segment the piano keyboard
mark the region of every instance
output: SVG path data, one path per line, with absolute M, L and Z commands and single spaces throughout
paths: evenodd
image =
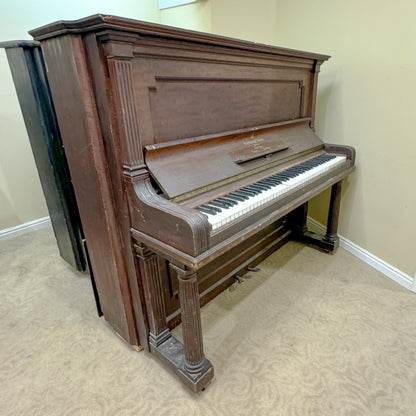
M 341 164 L 345 163 L 347 157 L 325 154 L 321 155 L 277 173 L 212 201 L 197 207 L 198 210 L 206 216 L 213 230 L 217 229 L 245 214 L 278 197 L 312 180 L 318 175 L 326 172 Z

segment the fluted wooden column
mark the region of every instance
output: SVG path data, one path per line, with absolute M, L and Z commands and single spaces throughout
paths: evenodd
M 338 241 L 338 236 L 337 232 L 340 209 L 341 193 L 341 188 L 342 180 L 332 186 L 331 193 L 330 203 L 328 216 L 326 236 L 323 238 L 327 241 L 334 243 Z
M 143 285 L 143 291 L 146 305 L 149 328 L 149 343 L 151 347 L 157 347 L 172 335 L 166 325 L 166 315 L 161 278 L 159 263 L 157 255 L 141 244 L 135 244 L 136 255 L 139 262 L 139 267 Z
M 206 361 L 203 350 L 202 328 L 201 324 L 199 292 L 198 286 L 197 275 L 196 271 L 185 271 L 178 269 L 179 292 L 181 311 L 183 339 L 185 354 L 185 368 L 190 374 L 200 372 L 206 365 Z

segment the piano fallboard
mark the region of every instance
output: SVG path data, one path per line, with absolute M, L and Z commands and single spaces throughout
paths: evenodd
M 146 146 L 145 163 L 152 177 L 157 183 L 167 198 L 176 201 L 187 199 L 194 195 L 206 194 L 212 189 L 239 179 L 250 176 L 294 159 L 323 147 L 321 139 L 310 129 L 309 124 L 310 119 L 300 119 L 276 124 L 272 127 L 254 127 L 238 133 L 230 133 L 215 137 L 194 138 L 180 141 Z

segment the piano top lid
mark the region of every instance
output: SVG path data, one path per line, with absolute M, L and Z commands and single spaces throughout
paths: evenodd
M 277 123 L 271 127 L 252 128 L 248 131 L 230 133 L 224 136 L 194 138 L 146 146 L 145 161 L 150 173 L 162 190 L 167 198 L 180 200 L 222 185 L 282 163 L 323 146 L 323 142 L 309 127 L 309 118 Z
M 0 42 L 0 48 L 8 49 L 17 48 L 35 48 L 40 47 L 40 43 L 36 41 L 30 40 L 11 40 L 13 41 L 8 41 Z
M 101 14 L 96 14 L 91 16 L 76 20 L 70 21 L 58 21 L 29 31 L 29 34 L 38 41 L 66 34 L 77 34 L 101 31 L 104 29 L 113 29 L 126 32 L 134 33 L 138 35 L 162 37 L 190 42 L 202 43 L 260 52 L 289 57 L 311 59 L 321 61 L 325 61 L 329 59 L 329 55 L 315 53 L 273 46 L 206 33 L 169 26 L 109 15 Z

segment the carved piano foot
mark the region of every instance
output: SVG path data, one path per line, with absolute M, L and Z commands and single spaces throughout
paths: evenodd
M 185 352 L 183 344 L 170 334 L 170 336 L 157 346 L 150 343 L 150 349 L 153 354 L 176 376 L 191 390 L 196 393 L 200 392 L 207 386 L 212 379 L 214 374 L 214 369 L 210 361 L 204 357 L 202 359 L 198 364 L 192 364 L 187 362 L 185 356 Z

